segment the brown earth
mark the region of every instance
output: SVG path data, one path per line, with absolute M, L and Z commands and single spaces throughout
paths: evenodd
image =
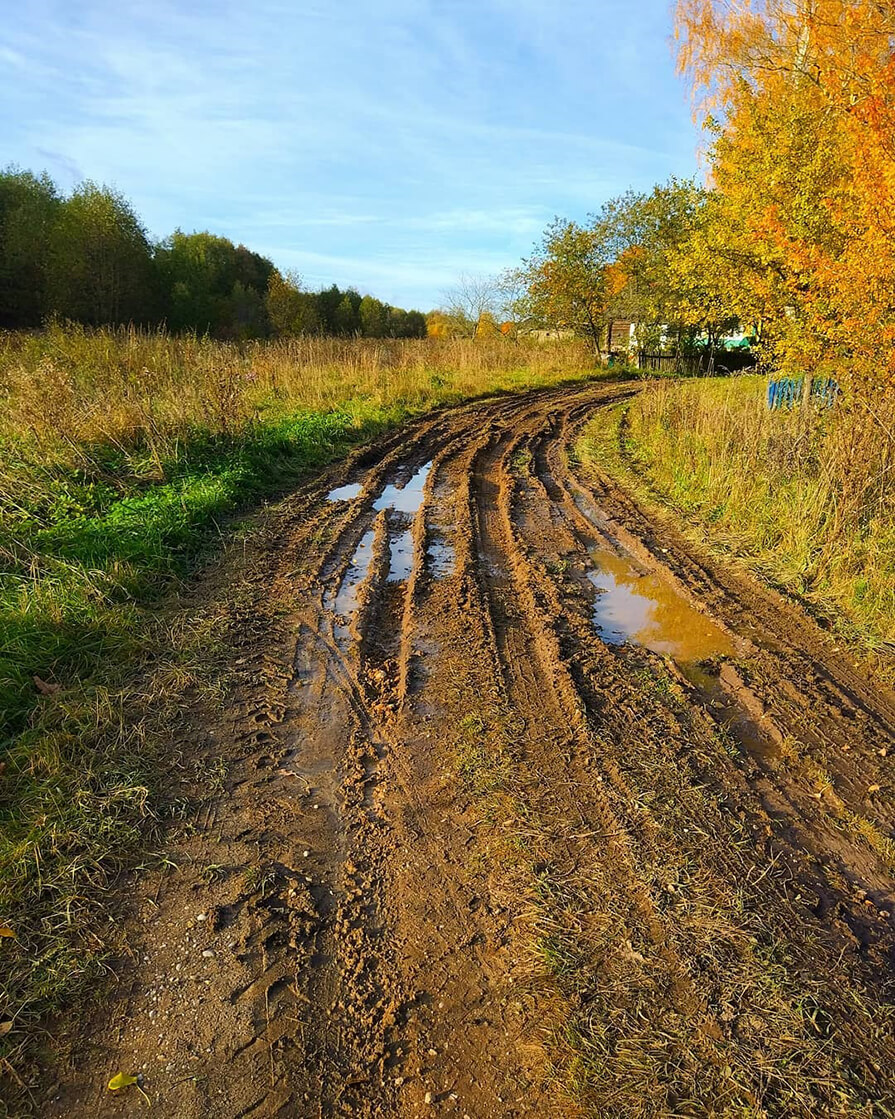
M 887 1116 L 895 1113 L 892 1017 L 895 880 L 892 770 L 895 700 L 795 606 L 696 551 L 669 525 L 657 523 L 605 477 L 582 477 L 567 452 L 582 421 L 635 387 L 595 385 L 495 399 L 437 413 L 386 438 L 283 501 L 243 557 L 232 557 L 224 577 L 240 590 L 229 633 L 236 684 L 227 719 L 207 728 L 193 810 L 171 833 L 163 870 L 147 871 L 128 882 L 127 957 L 102 1005 L 64 1033 L 43 1116 L 128 1117 L 149 1110 L 136 1087 L 107 1091 L 113 1073 L 138 1073 L 154 1113 L 171 1117 L 454 1116 Z M 330 488 L 357 483 L 342 502 L 326 500 Z

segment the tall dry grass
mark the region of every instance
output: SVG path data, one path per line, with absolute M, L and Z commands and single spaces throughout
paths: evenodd
M 584 345 L 571 341 L 553 345 L 515 344 L 504 339 L 475 342 L 467 340 L 353 340 L 307 338 L 240 344 L 133 330 L 91 330 L 79 327 L 52 326 L 40 334 L 0 334 L 0 438 L 39 443 L 45 453 L 76 460 L 86 446 L 102 442 L 121 449 L 145 445 L 161 459 L 195 431 L 233 435 L 264 414 L 294 410 L 327 411 L 354 402 L 370 407 L 418 409 L 428 404 L 473 396 L 484 392 L 548 383 L 587 370 L 593 362 Z
M 591 429 L 591 437 L 599 436 L 602 454 L 615 455 L 621 435 L 621 467 L 636 471 L 658 495 L 700 525 L 705 538 L 715 546 L 744 558 L 768 580 L 800 595 L 822 611 L 861 633 L 870 646 L 883 651 L 895 641 L 895 473 L 892 468 L 895 402 L 882 399 L 866 402 L 842 395 L 835 407 L 769 411 L 765 402 L 766 380 L 756 376 L 680 383 L 651 382 L 626 411 L 608 443 L 605 419 Z

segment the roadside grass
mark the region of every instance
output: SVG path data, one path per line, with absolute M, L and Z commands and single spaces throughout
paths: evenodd
M 861 988 L 818 971 L 812 932 L 799 919 L 782 928 L 780 918 L 792 895 L 789 873 L 769 851 L 757 856 L 754 838 L 711 788 L 654 743 L 630 750 L 629 731 L 619 725 L 595 733 L 588 769 L 598 776 L 624 839 L 617 847 L 576 848 L 574 833 L 581 828 L 550 796 L 536 791 L 497 713 L 477 710 L 463 726 L 457 754 L 459 772 L 475 799 L 485 857 L 497 900 L 512 905 L 519 952 L 528 953 L 527 983 L 517 983 L 518 998 L 531 998 L 544 1048 L 545 1071 L 566 1101 L 566 1113 L 628 1119 L 668 1114 L 813 1115 L 829 1106 L 838 1114 L 871 1114 L 873 1089 L 857 1073 L 854 1037 L 884 1037 L 891 1026 L 891 1010 L 869 1001 Z M 701 719 L 696 727 L 688 706 L 656 658 L 647 658 L 642 672 L 633 674 L 643 727 L 666 725 L 671 715 L 688 747 L 683 756 L 700 755 L 711 769 L 725 746 Z M 609 776 L 619 764 L 630 787 L 624 792 Z M 479 759 L 470 774 L 467 758 Z
M 167 805 L 163 789 L 184 762 L 184 708 L 220 703 L 227 679 L 222 646 L 236 591 L 218 587 L 219 598 L 198 605 L 190 599 L 193 573 L 244 530 L 236 519 L 357 445 L 431 407 L 499 391 L 513 391 L 594 375 L 579 346 L 314 340 L 238 345 L 162 334 L 52 326 L 39 334 L 0 334 L 0 927 L 14 934 L 0 937 L 0 1069 L 15 1081 L 38 1022 L 79 995 L 103 971 L 108 954 L 121 946 L 105 907 L 121 871 L 148 856 L 170 812 L 189 812 L 189 806 Z
M 3 700 L 0 733 L 4 739 L 22 730 L 41 695 L 35 675 L 52 691 L 85 677 L 110 658 L 125 658 L 139 650 L 139 634 L 157 598 L 186 573 L 219 533 L 222 518 L 289 484 L 359 441 L 377 434 L 392 418 L 381 409 L 365 412 L 300 413 L 252 425 L 240 437 L 198 433 L 175 459 L 159 459 L 161 481 L 147 482 L 140 457 L 110 456 L 102 446 L 94 452 L 102 466 L 94 473 L 60 464 L 48 468 L 20 456 L 7 458 L 3 474 L 8 486 L 18 475 L 20 495 L 31 482 L 30 504 L 5 508 L 0 518 L 0 686 Z
M 690 536 L 723 554 L 736 556 L 765 581 L 799 598 L 817 616 L 873 659 L 878 671 L 891 680 L 895 675 L 895 494 L 890 465 L 891 437 L 842 402 L 833 409 L 817 408 L 807 418 L 797 409 L 770 412 L 764 404 L 765 378 L 748 376 L 647 384 L 636 399 L 617 408 L 602 410 L 585 428 L 575 448 L 580 462 L 612 475 L 640 494 L 671 509 L 685 520 Z
M 0 975 L 0 1022 L 9 1023 L 0 1042 L 0 1075 L 23 1090 L 34 1081 L 33 1048 L 39 1038 L 38 1025 L 48 1012 L 72 1003 L 96 989 L 113 954 L 127 954 L 128 947 L 108 908 L 116 902 L 117 876 L 128 867 L 153 864 L 162 858 L 156 846 L 165 822 L 188 814 L 191 806 L 161 795 L 184 770 L 184 749 L 192 733 L 184 716 L 188 696 L 191 709 L 209 711 L 221 700 L 223 651 L 221 641 L 222 611 L 210 603 L 184 616 L 169 612 L 136 614 L 127 654 L 102 659 L 93 675 L 41 699 L 26 728 L 9 741 L 0 778 L 0 915 L 13 934 L 3 942 Z

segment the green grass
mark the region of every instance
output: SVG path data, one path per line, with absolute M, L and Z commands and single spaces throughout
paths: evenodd
M 397 419 L 381 408 L 362 412 L 299 413 L 252 425 L 238 437 L 199 432 L 176 459 L 161 462 L 162 482 L 147 480 L 140 457 L 98 454 L 103 473 L 58 466 L 31 471 L 31 504 L 5 510 L 0 519 L 0 733 L 4 742 L 23 729 L 40 696 L 32 677 L 63 686 L 92 672 L 100 662 L 132 652 L 142 613 L 184 575 L 217 538 L 221 519 L 296 480 Z M 24 476 L 28 464 L 18 462 Z
M 600 414 L 587 426 L 575 450 L 580 460 L 608 473 L 679 515 L 693 537 L 722 553 L 738 557 L 767 582 L 801 599 L 817 616 L 836 627 L 841 637 L 872 656 L 882 674 L 892 676 L 891 650 L 895 647 L 895 504 L 886 435 L 856 409 L 841 401 L 835 410 L 815 409 L 807 417 L 798 410 L 769 412 L 764 403 L 765 378 L 752 376 L 649 385 L 634 402 Z
M 0 1081 L 9 1068 L 28 1079 L 35 1027 L 48 1013 L 94 989 L 109 956 L 122 948 L 109 910 L 121 872 L 147 857 L 168 818 L 187 823 L 196 806 L 171 798 L 170 780 L 188 769 L 190 746 L 182 737 L 184 708 L 220 703 L 226 688 L 228 628 L 239 609 L 237 585 L 194 596 L 195 571 L 245 530 L 239 518 L 366 440 L 427 409 L 491 392 L 521 390 L 590 375 L 577 349 L 413 343 L 372 344 L 309 340 L 242 347 L 199 339 L 54 327 L 38 335 L 0 335 L 0 923 L 16 935 L 0 938 Z

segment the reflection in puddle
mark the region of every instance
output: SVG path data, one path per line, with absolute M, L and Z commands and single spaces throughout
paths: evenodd
M 419 510 L 423 496 L 423 488 L 433 463 L 429 461 L 413 474 L 405 484 L 401 485 L 393 483 L 386 486 L 380 496 L 373 504 L 374 510 L 379 511 L 389 509 L 399 513 L 414 515 Z
M 369 570 L 372 560 L 375 535 L 375 530 L 371 528 L 364 535 L 359 543 L 337 592 L 333 608 L 336 615 L 340 617 L 350 617 L 358 607 L 358 590 Z
M 373 502 L 372 508 L 376 513 L 386 510 L 390 555 L 387 582 L 405 582 L 413 569 L 414 545 L 411 520 L 421 507 L 424 487 L 432 465 L 431 460 L 407 477 L 404 483 L 393 482 L 385 486 L 381 495 Z M 334 632 L 337 641 L 343 649 L 351 643 L 351 621 L 359 607 L 359 590 L 369 573 L 373 559 L 376 530 L 371 527 L 362 537 L 335 594 L 329 593 L 326 604 L 335 616 Z M 351 501 L 361 496 L 365 488 L 360 482 L 336 487 L 327 495 L 330 501 Z
M 737 652 L 736 642 L 720 626 L 696 609 L 669 583 L 657 575 L 643 572 L 630 558 L 601 546 L 590 553 L 598 569 L 587 575 L 596 592 L 592 617 L 599 636 L 609 645 L 638 644 L 656 653 L 670 656 L 683 674 L 704 698 L 718 722 L 727 728 L 750 754 L 767 760 L 777 755 L 777 747 L 739 700 L 724 686 L 717 672 L 718 661 L 734 657 Z
M 398 532 L 390 538 L 390 563 L 387 581 L 392 582 L 404 581 L 409 578 L 413 565 L 414 551 L 413 530 L 411 526 Z
M 628 559 L 605 548 L 590 553 L 599 570 L 588 575 L 597 591 L 593 615 L 600 636 L 609 644 L 619 645 L 632 641 L 658 653 L 669 655 L 683 664 L 696 662 L 713 657 L 734 655 L 734 643 L 717 624 L 696 609 L 667 582 L 655 575 L 642 573 Z
M 455 551 L 453 545 L 439 538 L 433 538 L 426 549 L 427 563 L 432 574 L 436 578 L 445 578 L 453 574 L 455 559 Z
M 403 484 L 391 483 L 385 486 L 382 493 L 373 503 L 373 509 L 378 512 L 387 509 L 390 532 L 390 561 L 387 582 L 403 582 L 409 578 L 413 568 L 414 552 L 413 529 L 407 522 L 417 514 L 422 504 L 424 487 L 432 466 L 430 460 L 412 474 Z
M 605 531 L 608 525 L 608 519 L 589 499 L 586 495 L 577 490 L 572 493 L 572 498 L 579 511 L 596 527 Z
M 327 495 L 327 500 L 331 502 L 346 501 L 352 500 L 359 496 L 363 490 L 363 485 L 359 483 L 346 484 L 331 490 Z

